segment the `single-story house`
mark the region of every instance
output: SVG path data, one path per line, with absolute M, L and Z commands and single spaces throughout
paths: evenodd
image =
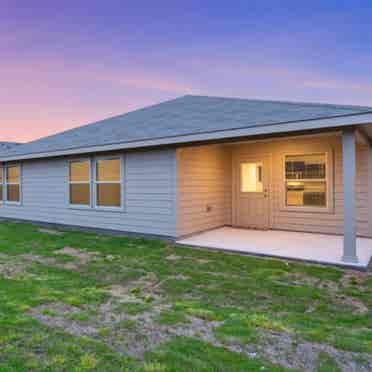
M 250 253 L 284 256 L 366 268 L 372 253 L 372 107 L 223 98 L 188 95 L 10 148 L 0 152 L 0 218 L 30 221 L 152 235 L 174 239 L 183 244 L 244 251 Z

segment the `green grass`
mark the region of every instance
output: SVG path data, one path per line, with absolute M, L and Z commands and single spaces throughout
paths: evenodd
M 130 315 L 135 315 L 140 314 L 147 311 L 151 309 L 151 305 L 144 303 L 128 302 L 130 303 L 122 303 L 114 310 L 117 312 L 123 312 Z
M 274 372 L 285 371 L 284 368 L 278 367 L 259 359 L 249 359 L 240 354 L 232 352 L 220 347 L 215 347 L 196 339 L 178 338 L 162 346 L 155 351 L 148 354 L 147 359 L 159 367 L 163 366 L 164 370 L 171 372 L 208 371 L 232 371 L 236 372 L 257 371 L 272 371 Z
M 329 355 L 326 353 L 322 353 L 319 355 L 318 366 L 318 372 L 341 372 L 341 370 L 338 366 L 334 359 Z
M 0 277 L 0 371 L 67 371 L 99 370 L 168 371 L 281 371 L 281 367 L 270 364 L 259 356 L 252 358 L 207 343 L 196 335 L 191 338 L 176 338 L 158 345 L 142 359 L 131 357 L 112 348 L 104 340 L 117 332 L 137 332 L 141 338 L 141 324 L 131 319 L 124 319 L 113 329 L 102 323 L 97 325 L 101 338 L 72 336 L 58 328 L 44 326 L 29 315 L 29 311 L 42 304 L 61 303 L 79 308 L 77 312 L 65 315 L 67 319 L 84 324 L 95 320 L 101 305 L 110 299 L 107 289 L 112 285 L 129 286 L 128 295 L 133 297 L 134 301 L 122 301 L 116 308 L 117 313 L 136 318 L 155 310 L 158 303 L 167 306 L 156 314 L 155 321 L 162 327 L 188 327 L 192 320 L 217 323 L 214 334 L 221 343 L 237 342 L 243 345 L 260 343 L 265 334 L 286 332 L 298 341 L 306 340 L 330 345 L 340 350 L 372 353 L 372 313 L 356 314 L 350 306 L 337 300 L 335 293 L 364 303 L 368 308 L 372 309 L 372 277 L 366 275 L 361 283 L 352 277 L 345 287 L 340 284 L 344 272 L 340 269 L 228 254 L 177 247 L 162 241 L 109 236 L 72 231 L 65 232 L 61 235 L 53 235 L 40 232 L 36 226 L 25 224 L 0 223 L 0 254 L 6 255 L 0 261 L 0 269 L 4 261 L 22 264 L 22 254 L 31 254 L 43 257 L 53 257 L 60 263 L 72 261 L 71 257 L 58 255 L 57 251 L 67 246 L 99 253 L 99 257 L 76 270 L 33 262 L 27 264 L 22 272 L 10 278 Z M 319 371 L 338 371 L 329 356 L 323 354 L 319 359 Z M 43 316 L 56 317 L 55 311 L 45 308 Z M 166 260 L 169 255 L 179 256 L 178 260 Z M 152 293 L 141 281 L 154 288 Z M 184 279 L 178 280 L 180 274 Z
M 171 310 L 166 310 L 162 312 L 161 313 L 158 318 L 158 322 L 161 324 L 167 324 L 169 325 L 183 323 L 188 323 L 189 321 L 186 315 L 183 311 Z

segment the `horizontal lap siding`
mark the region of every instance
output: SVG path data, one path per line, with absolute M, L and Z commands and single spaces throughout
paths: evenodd
M 208 146 L 190 147 L 177 150 L 178 174 L 177 232 L 179 236 L 185 235 L 225 225 L 231 224 L 231 158 L 230 151 L 227 147 L 220 145 L 212 145 Z M 210 211 L 207 210 L 207 206 L 211 207 Z
M 340 137 L 333 136 L 315 139 L 298 139 L 257 143 L 235 146 L 233 152 L 233 156 L 239 156 L 245 154 L 250 155 L 271 154 L 272 158 L 271 203 L 271 224 L 273 229 L 295 230 L 300 231 L 311 232 L 343 234 L 343 204 L 344 198 L 343 191 L 342 168 L 342 146 Z M 296 211 L 283 210 L 283 190 L 284 180 L 283 159 L 284 153 L 305 153 L 328 148 L 332 149 L 334 156 L 334 209 L 332 213 L 312 213 Z M 358 234 L 364 236 L 372 235 L 368 228 L 368 153 L 367 148 L 358 145 L 357 150 L 357 178 L 356 185 L 357 193 L 356 197 L 357 201 L 357 226 Z
M 164 150 L 160 151 L 132 152 L 125 155 L 124 199 L 125 211 L 106 211 L 73 209 L 68 206 L 68 183 L 67 158 L 31 161 L 27 161 L 22 164 L 22 190 L 23 200 L 21 206 L 12 206 L 4 205 L 0 206 L 0 217 L 21 219 L 80 226 L 170 236 L 175 236 L 176 225 L 175 218 L 175 206 L 176 154 L 175 150 Z

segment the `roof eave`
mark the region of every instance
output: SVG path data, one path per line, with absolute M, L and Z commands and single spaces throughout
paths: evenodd
M 319 129 L 335 128 L 358 125 L 372 124 L 372 113 L 341 117 L 335 117 L 322 119 L 306 120 L 301 121 L 266 125 L 260 125 L 244 128 L 209 132 L 196 134 L 192 134 L 135 141 L 75 148 L 46 152 L 9 156 L 0 156 L 0 161 L 4 162 L 13 161 L 54 157 L 101 152 L 130 149 L 174 145 L 193 142 L 199 142 L 223 139 L 230 139 L 253 136 L 286 133 Z

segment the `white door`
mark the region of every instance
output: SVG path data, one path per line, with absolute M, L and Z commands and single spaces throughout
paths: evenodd
M 235 160 L 235 209 L 234 213 L 235 219 L 235 225 L 241 227 L 261 229 L 268 229 L 270 220 L 269 186 L 270 184 L 270 156 L 262 156 L 260 157 L 241 157 Z

